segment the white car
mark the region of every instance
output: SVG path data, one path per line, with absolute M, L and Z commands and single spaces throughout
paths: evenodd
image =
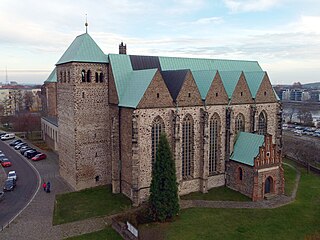
M 15 171 L 9 171 L 8 175 L 8 179 L 14 179 L 16 181 L 17 180 L 17 176 Z
M 6 134 L 1 136 L 1 140 L 7 140 L 14 139 L 15 138 L 15 134 L 13 133 L 8 133 L 10 134 Z

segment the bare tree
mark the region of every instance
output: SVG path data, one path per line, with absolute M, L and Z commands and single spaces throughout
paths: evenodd
M 35 97 L 33 93 L 31 92 L 33 91 L 27 91 L 24 95 L 24 100 L 25 110 L 29 111 L 31 110 L 34 103 L 34 99 Z

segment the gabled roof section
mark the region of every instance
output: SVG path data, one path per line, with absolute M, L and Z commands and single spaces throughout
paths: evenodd
M 238 82 L 242 72 L 240 71 L 219 71 L 219 74 L 223 83 L 225 89 L 228 95 L 228 98 L 231 99 L 233 93 Z
M 166 71 L 162 71 L 161 74 L 173 99 L 175 101 L 180 91 L 186 77 L 186 73 L 187 74 L 189 70 L 187 69 L 183 69 L 185 70 Z
M 150 84 L 154 76 L 158 69 L 149 69 L 145 70 L 142 70 L 132 71 L 128 77 L 128 80 L 124 89 L 121 95 L 120 94 L 119 106 L 125 107 L 136 108 L 144 94 L 146 90 Z
M 257 61 L 230 60 L 212 59 L 187 58 L 171 57 L 159 57 L 160 64 L 162 69 L 162 71 L 173 70 L 186 69 L 190 69 L 191 71 L 206 70 L 232 71 L 263 71 Z
M 56 68 L 54 68 L 52 72 L 51 72 L 49 76 L 45 82 L 46 83 L 52 83 L 57 82 L 57 77 Z
M 217 72 L 216 70 L 204 70 L 200 71 L 192 71 L 192 74 L 201 95 L 202 100 L 205 100 L 210 87 L 215 76 Z
M 96 43 L 87 32 L 83 34 L 76 37 L 76 38 L 71 44 L 65 52 L 57 63 L 57 65 L 70 62 L 78 62 L 99 63 L 108 63 L 108 59 L 107 57 Z
M 244 72 L 245 77 L 250 90 L 251 94 L 254 99 L 256 98 L 256 95 L 263 79 L 264 78 L 266 73 L 263 71 L 258 71 L 254 72 Z
M 120 103 L 122 99 L 120 99 L 123 94 L 124 90 L 133 70 L 131 64 L 129 56 L 124 54 L 109 54 L 109 60 L 111 64 L 112 70 L 118 95 L 119 101 Z
M 259 152 L 259 148 L 264 144 L 264 136 L 262 135 L 254 134 L 246 132 L 240 132 L 237 137 L 236 144 L 235 142 L 234 150 L 230 158 L 230 159 L 247 165 L 254 166 L 254 159 L 258 156 Z
M 133 70 L 151 69 L 158 68 L 161 72 L 161 68 L 160 64 L 159 59 L 157 56 L 146 56 L 134 55 L 130 55 L 130 59 Z

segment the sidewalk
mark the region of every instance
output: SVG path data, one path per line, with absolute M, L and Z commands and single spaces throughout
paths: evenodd
M 45 160 L 34 162 L 27 160 L 31 162 L 39 172 L 41 176 L 41 181 L 51 182 L 51 193 L 47 193 L 41 188 L 34 199 L 28 207 L 11 223 L 9 227 L 0 232 L 0 239 L 12 240 L 25 239 L 23 240 L 53 239 L 63 239 L 61 229 L 52 227 L 52 223 L 54 203 L 56 194 L 72 191 L 72 188 L 66 184 L 59 174 L 58 157 L 54 152 L 40 150 L 49 156 Z

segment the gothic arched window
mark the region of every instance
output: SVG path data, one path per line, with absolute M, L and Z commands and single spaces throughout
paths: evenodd
M 236 134 L 240 131 L 244 132 L 245 130 L 245 119 L 243 115 L 244 114 L 239 113 L 236 118 L 235 123 L 235 132 Z
M 263 135 L 265 135 L 267 132 L 267 119 L 266 114 L 263 110 L 259 115 L 258 124 L 258 134 Z
M 209 175 L 210 175 L 214 174 L 217 170 L 217 164 L 219 160 L 219 153 L 220 139 L 219 135 L 220 127 L 220 119 L 218 115 L 217 114 L 213 114 L 215 115 L 210 119 L 210 137 L 209 156 Z
M 81 76 L 82 82 L 86 82 L 86 71 L 84 70 L 81 71 Z
M 194 129 L 192 117 L 188 114 L 184 119 L 182 125 L 182 177 L 185 178 L 191 177 L 193 164 L 193 156 L 194 136 Z
M 238 170 L 238 178 L 241 182 L 243 179 L 243 171 L 241 167 L 239 167 Z
M 160 134 L 163 133 L 164 133 L 164 127 L 165 129 L 164 123 L 161 117 L 159 117 L 159 116 L 155 118 L 152 124 L 151 136 L 152 144 L 152 165 L 155 163 L 157 150 L 160 137 Z
M 87 82 L 91 82 L 91 70 L 88 70 L 87 73 Z

